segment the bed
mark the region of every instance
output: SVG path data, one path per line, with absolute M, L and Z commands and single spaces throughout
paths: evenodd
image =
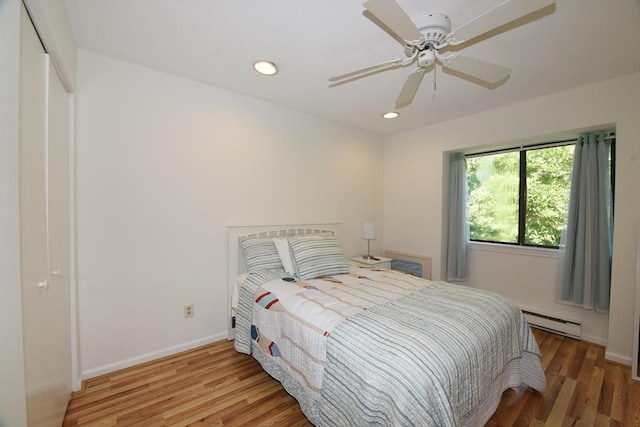
M 395 271 L 363 269 L 350 264 L 342 254 L 336 234 L 340 224 L 313 224 L 282 227 L 229 227 L 229 260 L 230 326 L 230 336 L 235 338 L 234 346 L 237 351 L 253 355 L 267 372 L 282 383 L 287 392 L 296 398 L 310 422 L 319 426 L 419 425 L 428 426 L 482 426 L 498 407 L 502 393 L 509 388 L 545 390 L 546 382 L 536 341 L 521 311 L 508 300 L 490 292 L 421 278 Z

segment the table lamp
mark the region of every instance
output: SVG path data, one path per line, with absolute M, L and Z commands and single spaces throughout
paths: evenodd
M 368 246 L 367 255 L 364 255 L 363 258 L 368 259 L 372 259 L 375 257 L 370 254 L 370 241 L 376 238 L 375 226 L 375 222 L 363 222 L 362 225 L 362 238 L 367 240 Z

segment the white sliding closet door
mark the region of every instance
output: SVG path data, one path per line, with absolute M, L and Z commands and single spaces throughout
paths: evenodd
M 41 395 L 46 387 L 47 355 L 50 345 L 47 315 L 49 311 L 47 301 L 48 297 L 47 232 L 46 178 L 46 67 L 47 57 L 24 10 L 21 15 L 20 114 L 20 175 L 21 261 L 24 349 L 28 420 L 30 426 L 44 425 L 39 417 L 45 417 L 46 408 L 41 407 Z
M 69 221 L 69 96 L 65 90 L 50 60 L 49 61 L 49 95 L 47 117 L 47 156 L 48 258 L 49 285 L 47 298 L 48 312 L 48 328 L 52 331 L 50 339 L 56 347 L 55 351 L 49 350 L 47 358 L 49 371 L 47 375 L 50 381 L 46 396 L 51 405 L 51 416 L 57 420 L 62 421 L 71 392 L 70 278 Z
M 29 426 L 60 426 L 70 394 L 71 370 L 70 354 L 68 228 L 68 121 L 68 101 L 53 67 L 49 65 L 49 57 L 45 53 L 24 8 L 22 8 L 21 19 L 20 70 L 20 118 L 19 122 L 20 146 L 20 210 L 23 329 L 27 415 Z

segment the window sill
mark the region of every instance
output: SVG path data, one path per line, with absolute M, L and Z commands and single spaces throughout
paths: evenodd
M 501 244 L 497 243 L 477 242 L 470 242 L 469 248 L 474 251 L 481 251 L 503 253 L 514 255 L 532 256 L 546 258 L 550 258 L 557 259 L 560 250 L 553 248 L 543 248 Z

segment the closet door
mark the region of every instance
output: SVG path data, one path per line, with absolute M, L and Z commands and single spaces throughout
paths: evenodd
M 39 418 L 43 414 L 40 409 L 40 389 L 46 387 L 45 378 L 47 361 L 43 359 L 50 349 L 47 313 L 48 279 L 47 252 L 46 157 L 46 65 L 47 57 L 23 8 L 21 20 L 20 109 L 20 150 L 21 260 L 24 349 L 28 420 L 30 425 L 43 425 Z
M 70 323 L 69 220 L 69 98 L 52 64 L 49 59 L 47 127 L 47 201 L 48 273 L 49 283 L 47 299 L 48 315 L 47 319 L 48 327 L 52 332 L 50 340 L 58 347 L 49 350 L 47 356 L 49 369 L 48 375 L 50 387 L 45 395 L 52 410 L 52 416 L 59 421 L 57 425 L 61 424 L 71 392 L 71 346 Z
M 49 86 L 49 72 L 55 74 L 43 49 L 24 8 L 21 15 L 19 139 L 20 143 L 20 210 L 23 325 L 23 343 L 25 363 L 25 382 L 28 426 L 60 426 L 70 394 L 70 343 L 68 271 L 58 259 L 57 249 L 68 252 L 57 233 L 52 231 L 63 212 L 55 212 L 57 208 L 48 204 L 48 186 L 57 186 L 64 163 L 58 171 L 57 159 L 67 154 L 53 154 L 61 150 L 58 146 L 68 144 L 68 135 L 59 134 L 58 126 L 52 125 L 47 130 L 47 111 L 52 113 L 49 118 L 55 122 L 62 120 L 54 111 L 68 111 L 67 104 L 50 106 L 60 95 L 55 86 L 57 77 L 52 79 L 51 97 L 47 97 Z M 60 276 L 50 274 L 50 261 L 55 261 L 61 267 Z M 47 140 L 51 141 L 52 158 L 48 158 Z M 47 172 L 51 169 L 52 174 L 50 183 Z M 51 190 L 52 199 L 57 191 Z M 61 280 L 66 275 L 67 284 Z

